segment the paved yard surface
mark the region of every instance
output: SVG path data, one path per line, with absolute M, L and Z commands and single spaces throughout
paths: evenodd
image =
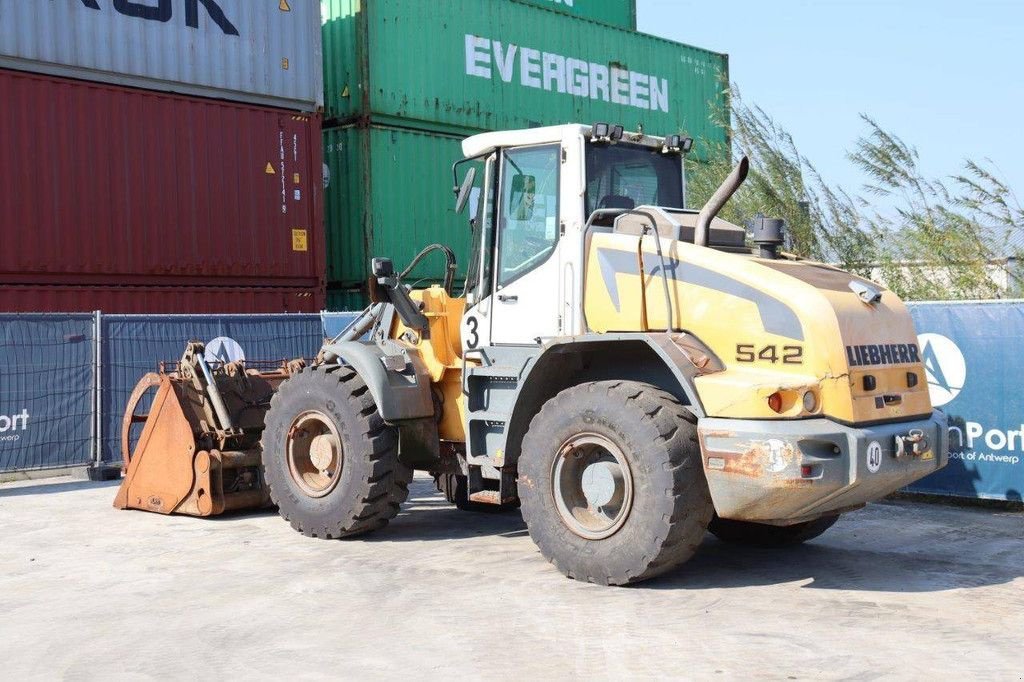
M 822 538 L 794 551 L 736 549 L 708 537 L 698 557 L 673 575 L 632 588 L 605 588 L 568 581 L 539 557 L 518 514 L 495 516 L 459 512 L 442 501 L 427 478 L 415 481 L 411 503 L 388 529 L 361 541 L 314 541 L 296 534 L 272 512 L 205 520 L 112 510 L 113 485 L 64 480 L 0 486 L 0 663 L 3 678 L 291 678 L 606 679 L 665 677 L 726 679 L 752 676 L 785 679 L 972 677 L 1020 680 L 1024 666 L 1024 514 L 898 502 L 877 504 L 845 518 Z

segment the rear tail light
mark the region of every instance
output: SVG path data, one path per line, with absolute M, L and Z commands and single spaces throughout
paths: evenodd
M 875 390 L 877 386 L 877 382 L 875 377 L 871 375 L 863 375 L 863 387 L 865 391 L 869 392 Z
M 775 392 L 768 397 L 768 405 L 774 412 L 778 413 L 782 412 L 783 399 L 780 392 Z

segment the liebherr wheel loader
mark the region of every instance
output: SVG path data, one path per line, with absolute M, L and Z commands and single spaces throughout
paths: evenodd
M 540 552 L 570 578 L 605 584 L 632 584 L 664 573 L 690 559 L 708 530 L 728 542 L 773 546 L 802 542 L 821 534 L 841 516 L 946 465 L 947 419 L 932 408 L 912 320 L 896 295 L 858 276 L 782 253 L 779 221 L 759 220 L 749 244 L 747 230 L 715 217 L 747 175 L 745 158 L 701 211 L 686 208 L 683 158 L 691 141 L 623 132 L 621 125 L 571 125 L 476 135 L 463 142 L 465 159 L 455 165 L 458 210 L 472 204 L 473 254 L 464 294 L 452 294 L 453 252 L 438 246 L 450 265 L 444 285 L 412 291 L 386 258 L 372 261 L 371 305 L 342 335 L 325 343 L 314 362 L 277 379 L 261 436 L 259 483 L 296 531 L 321 539 L 353 536 L 385 527 L 405 500 L 414 469 L 432 473 L 449 499 L 463 508 L 502 510 L 518 504 Z M 141 441 L 134 454 L 126 452 L 125 507 L 152 508 L 143 489 L 133 493 L 131 472 L 144 469 Z M 153 462 L 170 457 L 195 458 L 184 450 L 152 453 Z M 203 428 L 218 433 L 217 415 L 209 409 Z

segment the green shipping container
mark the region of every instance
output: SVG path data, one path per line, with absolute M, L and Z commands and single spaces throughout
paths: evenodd
M 324 159 L 329 171 L 325 199 L 328 284 L 334 288 L 352 288 L 366 284 L 370 259 L 375 256 L 392 258 L 397 269 L 404 269 L 422 249 L 433 243 L 442 243 L 454 249 L 459 263 L 458 278 L 464 278 L 470 250 L 470 230 L 467 217 L 455 215 L 451 165 L 462 157 L 461 140 L 465 137 L 373 125 L 337 128 L 324 131 Z M 419 265 L 409 282 L 421 281 L 421 285 L 438 282 L 443 278 L 445 261 L 441 254 L 435 252 Z
M 636 26 L 636 0 L 521 0 L 522 2 L 571 15 L 576 17 L 605 23 L 624 28 L 635 30 Z
M 728 63 L 725 55 L 546 10 L 512 0 L 449 0 L 440 3 L 421 0 L 324 0 L 325 107 L 333 124 L 369 119 L 412 127 L 454 131 L 512 129 L 564 123 L 606 121 L 655 134 L 685 133 L 700 141 L 725 142 L 726 129 L 712 120 L 712 110 L 726 108 L 724 88 L 728 78 Z M 703 156 L 699 144 L 695 156 Z
M 328 289 L 326 298 L 327 306 L 326 310 L 330 312 L 357 312 L 366 308 L 368 304 L 368 297 L 362 289 Z

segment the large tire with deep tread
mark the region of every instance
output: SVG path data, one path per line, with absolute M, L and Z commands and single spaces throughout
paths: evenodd
M 523 441 L 518 484 L 524 519 L 543 556 L 570 578 L 601 584 L 622 585 L 639 582 L 668 572 L 690 559 L 702 541 L 714 510 L 703 470 L 694 419 L 675 397 L 651 385 L 632 381 L 599 381 L 568 388 L 549 400 L 534 418 Z M 627 460 L 633 483 L 633 502 L 620 528 L 605 539 L 586 539 L 572 530 L 558 514 L 552 483 L 559 448 L 581 433 L 597 434 L 615 444 Z
M 449 503 L 454 504 L 459 510 L 464 511 L 492 514 L 497 514 L 511 512 L 520 508 L 520 502 L 504 504 L 500 505 L 470 501 L 468 495 L 468 482 L 466 476 L 458 474 L 440 474 L 435 479 L 435 485 Z
M 395 428 L 384 423 L 364 381 L 350 367 L 321 367 L 304 368 L 281 384 L 274 396 L 266 416 L 262 444 L 263 477 L 271 498 L 282 516 L 296 530 L 310 537 L 329 539 L 355 536 L 383 528 L 396 516 L 402 503 L 407 499 L 413 472 L 398 460 L 398 435 Z M 290 473 L 286 449 L 292 424 L 298 416 L 310 410 L 316 410 L 329 418 L 337 428 L 343 448 L 343 465 L 335 487 L 322 497 L 313 497 L 305 493 Z
M 742 545 L 767 548 L 794 546 L 818 537 L 834 525 L 839 520 L 839 515 L 830 515 L 813 520 L 788 526 L 778 526 L 725 519 L 715 516 L 709 527 L 710 532 L 722 541 Z

